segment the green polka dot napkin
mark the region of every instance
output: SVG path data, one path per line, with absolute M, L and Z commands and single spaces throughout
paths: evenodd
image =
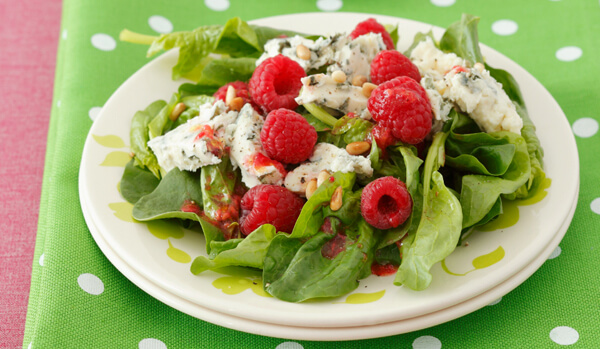
M 600 118 L 600 65 L 597 60 L 600 55 L 600 4 L 597 0 L 527 1 L 509 0 L 487 1 L 465 0 L 385 0 L 376 2 L 343 0 L 261 1 L 239 0 L 169 1 L 65 0 L 59 46 L 54 102 L 50 126 L 29 307 L 23 346 L 29 348 L 255 348 L 281 349 L 322 348 L 552 348 L 563 346 L 578 348 L 600 348 L 600 135 L 598 131 Z M 577 141 L 581 165 L 581 191 L 573 222 L 560 245 L 538 271 L 519 287 L 494 303 L 454 321 L 411 333 L 370 340 L 343 342 L 317 342 L 288 340 L 253 335 L 217 326 L 181 313 L 154 299 L 126 279 L 103 255 L 90 235 L 80 209 L 78 187 L 78 171 L 84 141 L 96 115 L 111 94 L 132 74 L 146 63 L 145 46 L 119 42 L 118 37 L 122 29 L 153 35 L 189 29 L 208 24 L 222 24 L 231 17 L 240 16 L 245 20 L 290 13 L 336 11 L 374 13 L 408 18 L 446 27 L 466 12 L 480 16 L 479 35 L 482 42 L 505 54 L 533 74 L 554 96 L 565 112 Z

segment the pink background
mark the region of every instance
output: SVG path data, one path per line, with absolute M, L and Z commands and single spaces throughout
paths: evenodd
M 0 36 L 2 40 L 0 51 L 0 97 L 2 109 L 0 113 L 0 216 L 0 348 L 21 348 L 25 323 L 30 282 L 32 261 L 34 251 L 49 118 L 52 100 L 57 46 L 60 29 L 61 0 L 28 0 L 10 1 L 0 0 Z

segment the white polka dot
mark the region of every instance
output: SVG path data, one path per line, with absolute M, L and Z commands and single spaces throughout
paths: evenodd
M 229 0 L 204 0 L 205 5 L 210 9 L 216 11 L 224 11 L 228 9 L 230 5 L 230 4 Z
M 497 304 L 501 302 L 502 301 L 502 297 L 500 297 L 500 298 L 488 304 L 488 306 L 492 306 Z
M 39 258 L 39 264 L 40 266 L 44 266 L 44 261 L 45 255 L 43 252 L 42 254 Z
M 98 34 L 94 34 L 91 38 L 91 41 L 92 45 L 98 49 L 105 51 L 110 51 L 115 49 L 116 47 L 116 40 L 107 34 L 101 33 L 96 33 Z
M 576 60 L 582 56 L 582 49 L 578 47 L 574 46 L 566 46 L 568 47 L 559 48 L 561 49 L 557 50 L 555 55 L 558 60 L 567 62 Z
M 492 31 L 496 34 L 500 35 L 505 36 L 511 35 L 517 32 L 518 26 L 518 25 L 515 21 L 507 19 L 503 19 L 501 20 L 495 21 L 492 25 Z
M 317 8 L 322 11 L 336 11 L 340 9 L 343 5 L 343 1 L 341 0 L 318 0 L 316 4 Z
M 553 259 L 557 257 L 561 254 L 562 251 L 559 245 L 555 249 L 548 258 L 549 259 Z
M 63 29 L 61 36 L 63 40 L 66 40 L 67 38 L 67 33 L 68 35 L 67 29 Z
M 28 346 L 28 349 L 31 349 L 32 347 L 32 343 L 34 342 L 30 342 Z
M 577 342 L 579 338 L 579 333 L 574 329 L 570 327 L 564 326 L 559 326 L 551 330 L 549 335 L 552 341 L 560 345 L 569 345 L 573 344 Z
M 277 345 L 278 346 L 274 349 L 304 349 L 304 348 L 301 344 L 294 342 L 284 342 Z
M 148 23 L 151 28 L 155 31 L 159 33 L 164 34 L 171 33 L 173 30 L 173 26 L 171 22 L 166 18 L 162 16 L 157 15 L 153 15 L 148 19 Z
M 101 110 L 101 107 L 96 106 L 94 107 L 93 107 L 89 110 L 88 115 L 92 121 L 95 121 L 97 117 Z
M 86 292 L 93 295 L 99 295 L 103 293 L 104 289 L 104 285 L 102 281 L 96 276 L 88 273 L 84 273 L 78 277 L 77 281 L 80 287 Z
M 419 337 L 414 340 L 412 345 L 413 349 L 438 349 L 442 348 L 442 344 L 440 340 L 435 337 L 431 336 L 422 336 L 420 337 Z
M 596 198 L 591 202 L 590 207 L 593 212 L 597 214 L 600 214 L 600 198 Z
M 599 123 L 595 119 L 591 118 L 584 117 L 579 119 L 574 122 L 572 128 L 575 135 L 583 138 L 587 138 L 595 135 L 598 131 L 599 127 Z
M 141 340 L 138 345 L 138 349 L 167 349 L 167 347 L 164 342 L 161 341 L 157 339 L 151 338 L 148 338 Z
M 56 102 L 56 105 L 59 109 L 61 106 L 61 100 L 59 100 Z
M 455 2 L 455 0 L 431 0 L 431 3 L 436 6 L 441 7 L 447 7 L 452 6 Z

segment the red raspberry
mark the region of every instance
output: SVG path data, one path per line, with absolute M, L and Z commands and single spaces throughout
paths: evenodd
M 405 222 L 412 212 L 412 200 L 404 182 L 392 176 L 388 176 L 374 180 L 365 186 L 361 195 L 361 213 L 366 222 L 378 229 L 385 229 L 394 228 Z
M 291 110 L 281 108 L 271 111 L 267 116 L 260 135 L 263 147 L 268 157 L 281 162 L 291 164 L 299 163 L 309 158 L 316 143 L 318 135 L 313 126 L 309 124 L 307 120 L 299 114 Z
M 240 224 L 241 230 L 244 235 L 248 235 L 260 226 L 264 224 L 271 224 L 275 226 L 278 232 L 282 232 L 291 233 L 304 204 L 304 200 L 299 197 L 285 188 L 277 185 L 263 185 L 252 187 L 243 197 L 241 201 L 242 214 L 240 218 Z
M 424 98 L 418 93 L 411 89 L 400 87 L 385 88 L 385 84 L 382 84 L 374 90 L 368 101 L 368 108 L 373 118 L 381 127 L 390 129 L 392 136 L 397 139 L 405 143 L 412 144 L 420 143 L 427 135 L 430 132 L 432 124 L 432 113 L 429 100 Z
M 362 35 L 370 33 L 380 33 L 386 46 L 388 50 L 392 50 L 396 48 L 390 35 L 387 31 L 384 26 L 379 23 L 373 18 L 368 19 L 359 23 L 355 28 L 350 34 L 350 38 L 354 39 Z
M 375 57 L 371 63 L 371 80 L 373 83 L 378 85 L 399 76 L 406 76 L 413 79 L 418 82 L 420 81 L 421 77 L 417 66 L 411 62 L 408 58 L 401 53 L 395 50 L 385 50 L 379 52 Z
M 298 63 L 283 55 L 279 55 L 267 59 L 256 68 L 249 82 L 249 88 L 251 96 L 254 102 L 260 106 L 265 114 L 278 108 L 295 109 L 298 105 L 295 100 L 302 86 L 300 79 L 306 76 L 304 69 Z

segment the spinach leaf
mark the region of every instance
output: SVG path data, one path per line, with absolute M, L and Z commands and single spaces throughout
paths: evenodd
M 384 231 L 383 236 L 380 240 L 378 248 L 382 248 L 398 241 L 409 231 L 411 227 L 416 228 L 413 221 L 418 221 L 420 217 L 420 212 L 422 208 L 420 202 L 420 194 L 419 190 L 420 176 L 419 169 L 423 161 L 417 157 L 413 149 L 405 146 L 389 147 L 389 154 L 396 165 L 394 167 L 400 170 L 398 178 L 402 180 L 406 185 L 408 191 L 413 201 L 413 205 L 411 215 L 403 224 L 398 227 L 390 229 Z
M 204 271 L 230 266 L 241 266 L 262 269 L 269 245 L 276 235 L 276 230 L 274 226 L 269 224 L 264 224 L 251 233 L 246 238 L 227 241 L 220 245 L 225 245 L 230 248 L 223 249 L 211 259 L 204 256 L 200 256 L 195 258 L 191 266 L 191 272 L 196 275 Z
M 336 118 L 321 107 L 313 103 L 303 104 L 303 106 L 306 110 L 316 118 L 322 122 L 330 127 L 334 127 L 338 120 L 337 118 Z
M 530 177 L 531 171 L 529 156 L 525 140 L 519 135 L 509 132 L 496 132 L 507 138 L 516 148 L 513 160 L 505 173 L 499 177 L 495 177 L 483 175 L 463 175 L 460 197 L 463 213 L 463 229 L 475 225 L 483 219 L 497 202 L 501 194 L 512 194 L 524 184 L 525 184 Z
M 308 36 L 307 34 L 299 33 L 294 31 L 284 30 L 268 27 L 252 25 L 249 26 L 255 31 L 258 42 L 258 44 L 262 49 L 268 40 L 282 36 L 291 37 L 298 35 L 312 39 L 316 40 L 320 36 Z
M 310 125 L 314 127 L 317 132 L 330 131 L 331 127 L 323 122 L 319 119 L 309 113 L 301 113 L 302 116 L 307 120 Z
M 169 101 L 148 124 L 148 131 L 150 139 L 160 136 L 170 130 L 173 124 L 173 120 L 170 119 L 170 115 L 172 111 L 176 104 L 180 103 L 180 96 L 178 93 L 174 93 Z
M 134 160 L 130 160 L 125 167 L 125 169 L 119 185 L 121 195 L 130 203 L 134 204 L 142 197 L 151 193 L 158 185 L 160 181 L 153 173 L 146 169 L 140 168 L 134 165 Z
M 241 57 L 243 58 L 221 58 L 219 59 L 211 58 L 203 68 L 198 79 L 197 85 L 202 86 L 213 86 L 218 88 L 232 81 L 248 81 L 251 77 L 255 69 L 256 58 Z
M 531 172 L 529 180 L 512 194 L 505 195 L 506 198 L 513 199 L 526 199 L 535 195 L 540 188 L 541 184 L 545 178 L 545 173 L 543 169 L 543 160 L 544 152 L 536 133 L 536 128 L 529 116 L 519 88 L 517 82 L 511 74 L 501 69 L 496 69 L 486 65 L 486 69 L 490 70 L 490 75 L 496 79 L 502 86 L 504 90 L 516 106 L 517 110 L 523 121 L 523 126 L 521 133 L 527 144 L 531 167 Z
M 331 134 L 341 136 L 344 143 L 344 146 L 350 143 L 360 141 L 365 141 L 368 137 L 374 125 L 373 123 L 367 120 L 354 116 L 346 115 L 337 120 L 331 131 Z
M 403 241 L 402 252 L 402 260 L 394 281 L 396 285 L 405 285 L 414 290 L 422 290 L 428 287 L 432 278 L 430 270 L 433 265 L 448 256 L 455 248 L 461 233 L 462 221 L 462 212 L 459 200 L 445 185 L 441 174 L 437 171 L 444 162 L 444 143 L 448 136 L 448 132 L 441 132 L 436 134 L 430 147 L 425 162 L 423 176 L 423 200 L 421 217 L 416 231 L 410 231 Z
M 224 26 L 216 25 L 202 26 L 191 31 L 170 33 L 161 35 L 153 41 L 147 53 L 148 58 L 162 50 L 167 50 L 178 47 L 180 51 L 177 64 L 172 68 L 172 77 L 175 80 L 185 76 L 197 82 L 197 78 L 203 75 L 202 71 L 210 63 L 205 59 L 212 53 L 227 55 L 232 58 L 249 57 L 258 57 L 263 51 L 263 47 L 267 40 L 271 39 L 283 34 L 295 35 L 297 33 L 263 27 L 251 26 L 239 18 L 239 17 L 229 19 Z
M 158 219 L 175 218 L 187 219 L 197 221 L 202 208 L 202 204 L 203 200 L 200 185 L 199 172 L 180 171 L 176 168 L 166 174 L 153 192 L 142 197 L 135 203 L 132 213 L 133 218 L 139 221 L 146 221 Z
M 183 111 L 177 119 L 173 123 L 170 128 L 172 130 L 185 123 L 189 120 L 199 115 L 199 110 L 201 106 L 207 103 L 211 103 L 214 101 L 214 97 L 205 95 L 195 95 L 191 96 L 181 97 L 181 103 L 185 104 L 187 109 Z
M 149 139 L 148 130 L 148 126 L 150 122 L 165 106 L 167 102 L 159 100 L 150 104 L 145 110 L 136 112 L 132 118 L 130 132 L 130 139 L 131 149 L 134 154 L 134 161 L 136 166 L 148 168 L 157 178 L 160 178 L 160 167 L 155 156 L 147 145 Z
M 441 49 L 447 52 L 453 52 L 473 64 L 477 62 L 484 62 L 484 60 L 480 50 L 477 27 L 480 18 L 469 14 L 463 14 L 460 20 L 450 25 L 445 32 L 441 39 L 439 44 Z
M 284 235 L 278 235 L 272 240 L 267 252 L 263 267 L 263 282 L 266 291 L 277 298 L 290 302 L 300 302 L 308 299 L 341 296 L 357 288 L 359 284 L 358 280 L 365 277 L 370 270 L 370 265 L 373 259 L 374 249 L 377 243 L 373 229 L 361 218 L 358 223 L 349 227 L 343 240 L 345 248 L 332 259 L 323 256 L 322 249 L 329 241 L 337 236 L 333 234 L 318 233 L 304 243 L 299 239 L 290 238 Z
M 454 168 L 460 171 L 495 176 L 503 175 L 507 170 L 514 157 L 516 147 L 504 133 L 487 133 L 479 131 L 477 124 L 470 118 L 460 113 L 452 112 L 452 125 L 449 136 L 445 144 L 446 150 L 446 164 L 450 167 Z M 473 133 L 462 133 L 464 130 L 478 130 Z
M 337 187 L 341 186 L 344 192 L 351 191 L 355 183 L 356 175 L 354 172 L 347 173 L 337 172 L 333 174 L 334 182 L 326 181 L 320 185 L 303 207 L 290 236 L 293 238 L 301 238 L 313 236 L 317 233 L 322 224 L 324 219 L 323 210 L 323 204 L 329 203 L 333 194 Z
M 425 33 L 418 32 L 415 36 L 411 45 L 403 54 L 409 58 L 411 54 L 414 49 L 420 42 L 425 41 L 428 36 L 435 44 L 437 42 L 436 41 L 433 35 L 433 32 L 430 30 L 429 32 Z
M 362 191 L 362 189 L 354 192 L 350 190 L 343 191 L 342 201 L 342 205 L 339 210 L 333 211 L 328 205 L 323 208 L 323 217 L 335 217 L 339 219 L 342 223 L 346 225 L 350 225 L 354 223 L 360 216 L 361 218 L 360 202 Z

